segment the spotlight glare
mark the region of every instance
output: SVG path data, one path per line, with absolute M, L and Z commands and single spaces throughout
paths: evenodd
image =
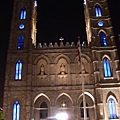
M 64 112 L 60 112 L 62 113 L 59 113 L 54 117 L 58 120 L 67 120 L 68 118 L 68 114 Z

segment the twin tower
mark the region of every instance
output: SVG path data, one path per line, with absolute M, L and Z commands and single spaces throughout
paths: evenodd
M 81 50 L 81 62 L 79 66 L 75 58 L 78 56 L 78 46 L 74 44 L 74 40 L 71 44 L 67 43 L 64 45 L 62 41 L 59 46 L 56 42 L 53 46 L 52 43 L 46 44 L 41 45 L 41 44 L 36 45 L 36 35 L 37 31 L 36 27 L 37 21 L 37 0 L 14 0 L 13 16 L 12 16 L 9 42 L 9 46 L 7 54 L 7 58 L 5 80 L 4 94 L 3 107 L 4 116 L 5 120 L 45 120 L 49 119 L 80 120 L 84 119 L 83 99 L 82 82 L 84 79 L 84 91 L 86 108 L 86 112 L 87 120 L 106 120 L 113 119 L 120 120 L 120 74 L 118 54 L 114 36 L 113 31 L 108 5 L 106 0 L 88 0 L 84 1 L 84 8 L 86 27 L 87 39 L 88 45 L 82 43 Z M 67 117 L 62 118 L 60 117 L 67 114 Z M 56 118 L 59 114 L 63 114 Z

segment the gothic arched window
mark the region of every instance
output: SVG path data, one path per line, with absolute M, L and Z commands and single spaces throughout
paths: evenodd
M 95 13 L 96 17 L 101 17 L 102 15 L 101 7 L 97 4 L 95 6 Z
M 44 102 L 42 102 L 40 106 L 40 119 L 44 119 L 48 117 L 48 107 L 46 103 Z
M 105 33 L 101 31 L 99 35 L 101 46 L 107 46 L 106 37 Z
M 105 57 L 103 60 L 104 73 L 104 77 L 111 77 L 112 75 L 111 71 L 110 62 L 108 59 L 108 58 Z
M 24 8 L 22 8 L 20 12 L 20 19 L 26 19 L 26 9 Z
M 16 80 L 20 80 L 22 77 L 22 64 L 21 60 L 19 60 L 16 62 L 15 69 L 15 78 Z
M 12 120 L 20 120 L 20 105 L 19 101 L 15 101 L 13 105 L 12 116 Z
M 114 98 L 110 98 L 108 101 L 109 114 L 111 120 L 112 119 L 116 119 L 117 118 L 116 109 L 116 105 L 114 100 L 112 99 Z
M 23 35 L 19 35 L 18 37 L 18 41 L 17 48 L 19 49 L 23 49 L 24 45 L 24 36 Z
M 34 3 L 34 7 L 37 7 L 37 0 L 35 0 Z
M 83 119 L 84 115 L 84 112 L 83 101 L 82 101 L 80 105 L 80 110 L 81 116 Z M 89 117 L 89 112 L 88 108 L 87 109 L 86 107 L 86 116 Z M 86 102 L 86 106 L 87 108 L 88 107 L 88 105 Z

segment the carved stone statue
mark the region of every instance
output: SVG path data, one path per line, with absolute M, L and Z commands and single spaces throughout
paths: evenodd
M 82 71 L 80 71 L 84 74 L 86 71 L 85 72 L 85 67 L 83 63 L 81 65 L 82 69 L 81 67 Z
M 60 67 L 60 74 L 64 75 L 65 73 L 66 75 L 65 69 L 65 65 L 62 63 Z
M 40 66 L 40 75 L 45 75 L 45 68 L 43 64 Z

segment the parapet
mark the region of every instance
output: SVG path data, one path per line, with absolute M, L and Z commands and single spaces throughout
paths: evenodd
M 57 42 L 53 43 L 45 43 L 41 44 L 43 43 L 38 43 L 37 48 L 37 49 L 48 48 L 65 48 L 70 47 L 68 48 L 73 47 L 77 47 L 78 45 L 78 43 L 72 42 L 67 42 L 65 43 L 61 41 L 59 44 Z M 81 44 L 82 47 L 87 46 L 87 45 L 84 41 L 82 45 Z

